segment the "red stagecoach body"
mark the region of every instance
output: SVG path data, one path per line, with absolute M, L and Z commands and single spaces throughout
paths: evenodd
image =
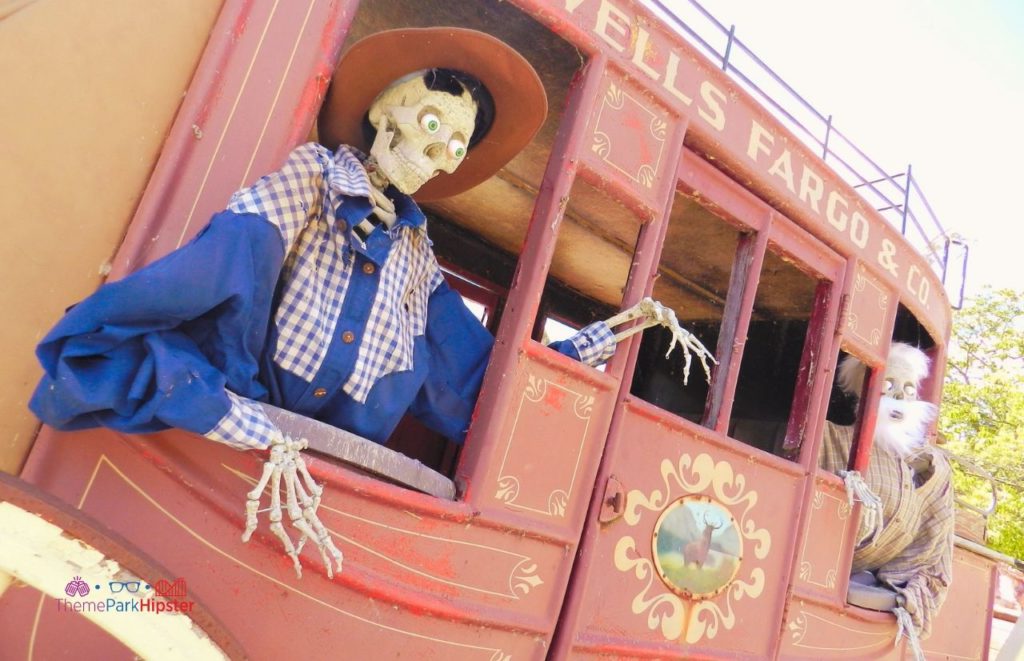
M 243 496 L 260 472 L 261 459 L 176 431 L 135 438 L 104 430 L 62 433 L 43 427 L 19 476 L 91 517 L 167 570 L 231 643 L 226 649 L 255 658 L 431 658 L 488 660 L 616 656 L 662 658 L 909 658 L 891 615 L 846 604 L 856 518 L 840 479 L 815 467 L 832 380 L 840 349 L 879 367 L 895 332 L 928 338 L 936 369 L 922 395 L 937 402 L 951 320 L 949 299 L 931 264 L 858 193 L 744 89 L 650 9 L 632 0 L 466 0 L 448 3 L 405 0 L 272 1 L 226 0 L 111 269 L 116 278 L 183 244 L 239 188 L 276 167 L 310 132 L 340 51 L 359 36 L 398 25 L 455 24 L 485 30 L 509 42 L 534 64 L 548 89 L 551 115 L 533 144 L 492 181 L 462 195 L 426 206 L 438 252 L 462 292 L 485 308 L 498 339 L 468 438 L 460 453 L 408 422 L 391 443 L 451 476 L 459 494 L 451 501 L 419 493 L 318 454 L 309 459 L 312 473 L 327 486 L 320 514 L 346 555 L 344 574 L 328 581 L 312 551 L 304 552 L 305 577 L 296 578 L 276 539 L 262 528 L 251 544 L 240 544 Z M 628 339 L 602 372 L 549 351 L 539 339 L 548 318 L 576 326 L 653 293 L 706 341 L 721 362 L 710 384 L 681 387 L 679 372 L 659 368 L 657 340 Z M 10 588 L 0 600 L 0 657 L 132 658 L 122 643 L 35 590 Z M 991 558 L 957 547 L 955 583 L 925 650 L 930 658 L 985 658 L 996 564 Z M 870 428 L 876 406 L 866 406 L 864 425 Z M 868 461 L 864 443 L 854 465 Z

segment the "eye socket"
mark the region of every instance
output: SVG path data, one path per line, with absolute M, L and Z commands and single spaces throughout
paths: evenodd
M 912 383 L 908 383 L 904 385 L 903 390 L 905 396 L 910 397 L 917 398 L 917 388 Z
M 447 148 L 449 157 L 456 159 L 462 158 L 466 153 L 466 146 L 460 139 L 453 139 L 448 143 Z
M 896 386 L 896 385 L 893 379 L 887 378 L 884 382 L 882 390 L 883 395 L 887 395 L 893 392 Z
M 425 113 L 420 119 L 421 128 L 429 134 L 434 134 L 440 129 L 441 123 L 437 115 L 430 113 Z

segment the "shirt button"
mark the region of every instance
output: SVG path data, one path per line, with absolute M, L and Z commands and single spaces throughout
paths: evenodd
M 351 344 L 355 339 L 355 334 L 350 331 L 345 331 L 342 335 L 342 341 L 347 344 Z
M 337 223 L 337 227 L 339 231 L 344 232 L 347 230 L 347 223 L 344 221 L 339 220 Z
M 369 262 L 365 262 L 362 267 L 363 274 L 372 275 L 376 269 L 374 264 Z
M 313 396 L 317 398 L 322 398 L 327 395 L 327 390 L 323 388 L 318 388 L 313 391 Z

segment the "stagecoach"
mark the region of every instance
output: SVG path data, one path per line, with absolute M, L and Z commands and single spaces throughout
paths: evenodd
M 278 166 L 292 147 L 315 136 L 315 119 L 339 54 L 359 37 L 392 27 L 454 25 L 483 30 L 511 44 L 536 67 L 548 93 L 549 116 L 533 143 L 498 175 L 464 194 L 425 205 L 432 241 L 449 279 L 498 339 L 467 439 L 459 448 L 407 419 L 387 445 L 356 459 L 336 449 L 359 441 L 294 415 L 289 420 L 311 438 L 310 471 L 326 487 L 319 514 L 345 555 L 345 572 L 330 580 L 309 548 L 301 580 L 265 529 L 242 545 L 242 497 L 261 472 L 261 458 L 176 431 L 133 437 L 102 429 L 63 434 L 47 427 L 5 459 L 19 475 L 0 480 L 0 569 L 13 576 L 0 596 L 0 658 L 417 658 L 501 660 L 553 658 L 910 658 L 890 613 L 857 606 L 849 576 L 857 514 L 839 478 L 816 467 L 839 355 L 848 352 L 879 368 L 893 340 L 924 346 L 937 366 L 922 395 L 938 402 L 951 320 L 955 242 L 935 243 L 930 212 L 909 171 L 895 177 L 871 171 L 827 118 L 818 130 L 765 95 L 753 77 L 768 70 L 730 32 L 692 3 L 686 21 L 634 0 L 226 0 L 214 3 L 124 3 L 106 13 L 52 15 L 29 2 L 5 21 L 30 31 L 33 19 L 108 43 L 79 45 L 93 61 L 120 44 L 178 44 L 151 63 L 157 108 L 137 100 L 149 92 L 123 76 L 131 61 L 91 69 L 95 85 L 124 92 L 124 98 L 81 111 L 95 131 L 81 140 L 120 145 L 118 116 L 166 115 L 150 164 L 129 150 L 115 155 L 129 174 L 104 177 L 105 187 L 132 201 L 130 213 L 68 228 L 89 254 L 115 254 L 102 275 L 117 278 L 183 244 L 241 187 Z M 684 384 L 682 356 L 664 357 L 671 336 L 655 328 L 627 340 L 602 370 L 579 364 L 544 344 L 649 296 L 668 305 L 719 360 L 709 383 L 697 369 Z M 955 583 L 924 650 L 928 658 L 987 659 L 998 556 L 966 522 L 955 550 Z M 37 337 L 74 297 L 66 286 L 26 281 L 24 295 L 49 303 L 51 316 L 31 331 Z M 106 598 L 155 604 L 140 613 L 75 605 Z M 865 467 L 869 433 L 851 463 Z M 82 275 L 78 296 L 95 286 L 95 277 Z M 861 428 L 871 428 L 874 407 L 868 405 Z

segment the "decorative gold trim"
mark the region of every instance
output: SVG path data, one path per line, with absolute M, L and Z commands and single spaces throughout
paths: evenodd
M 839 562 L 839 553 L 835 557 L 836 563 L 834 567 L 828 568 L 825 572 L 824 582 L 818 582 L 810 579 L 814 572 L 813 564 L 806 558 L 807 543 L 810 536 L 810 525 L 813 520 L 813 511 L 823 509 L 826 503 L 826 499 L 838 502 L 836 510 L 839 521 L 844 522 L 849 518 L 851 511 L 848 502 L 844 499 L 834 496 L 816 488 L 812 501 L 812 516 L 808 517 L 808 531 L 804 534 L 800 552 L 799 578 L 809 584 L 830 590 L 834 588 L 837 581 Z M 848 527 L 844 524 L 840 526 L 842 533 L 837 546 L 838 550 L 843 548 Z
M 791 620 L 787 626 L 791 633 L 791 638 L 794 647 L 816 650 L 847 651 L 856 651 L 878 646 L 880 644 L 888 644 L 892 637 L 892 633 L 865 630 L 844 626 L 828 619 L 801 609 L 797 613 L 796 617 Z M 802 642 L 810 630 L 809 618 L 821 622 L 832 628 L 863 636 L 868 636 L 877 640 L 858 646 L 844 647 L 836 646 L 826 647 L 811 645 L 806 645 Z
M 228 132 L 242 95 L 249 81 L 255 62 L 259 55 L 280 1 L 275 0 L 244 75 L 215 147 L 194 198 L 193 202 L 181 231 L 176 247 L 180 247 L 187 232 L 196 209 L 222 145 Z M 311 0 L 311 4 L 317 0 Z
M 591 148 L 602 161 L 641 186 L 651 189 L 656 178 L 664 152 L 664 144 L 669 123 L 660 115 L 636 98 L 626 92 L 614 83 L 610 81 L 595 120 Z M 622 110 L 627 98 L 650 116 L 648 127 L 649 133 L 659 145 L 657 157 L 654 163 L 641 164 L 636 173 L 628 172 L 610 159 L 612 151 L 612 141 L 607 133 L 599 129 L 604 110 L 607 107 L 613 110 Z
M 417 639 L 424 640 L 463 649 L 474 650 L 491 653 L 491 659 L 511 659 L 501 649 L 442 639 L 384 624 L 378 620 L 366 618 L 327 602 L 263 572 L 248 564 L 243 560 L 220 548 L 179 519 L 131 479 L 104 454 L 101 454 L 93 473 L 79 502 L 84 505 L 101 465 L 106 465 L 132 489 L 178 527 L 201 544 L 217 554 L 286 591 L 302 597 L 324 608 L 376 629 L 383 630 Z
M 564 518 L 571 500 L 589 430 L 595 397 L 581 393 L 529 373 L 526 384 L 509 435 L 502 461 L 498 471 L 497 483 L 494 498 L 509 507 L 553 517 Z M 546 498 L 546 511 L 517 502 L 521 492 L 521 480 L 518 476 L 506 473 L 508 459 L 525 402 L 541 402 L 550 387 L 554 387 L 576 397 L 572 405 L 573 414 L 585 423 L 576 452 L 576 459 L 567 487 L 553 489 Z
M 538 564 L 530 557 L 501 548 L 417 532 L 409 529 L 395 526 L 352 514 L 322 503 L 319 510 L 331 512 L 345 518 L 399 534 L 405 537 L 415 537 L 449 545 L 481 549 L 497 554 L 509 556 L 516 561 L 508 576 L 508 592 L 500 592 L 436 576 L 399 561 L 392 557 L 339 532 L 331 527 L 325 526 L 335 538 L 341 540 L 347 545 L 361 549 L 369 554 L 411 573 L 438 583 L 485 594 L 517 600 L 529 593 L 531 588 L 544 584 L 543 579 L 536 575 Z M 256 485 L 256 479 L 222 463 L 222 467 L 251 486 Z
M 883 312 L 883 319 L 888 307 L 888 293 L 871 279 L 867 277 L 861 266 L 855 276 L 853 292 L 859 294 L 865 292 L 869 285 L 877 294 L 877 305 Z M 882 338 L 880 328 L 871 328 L 869 336 L 863 335 L 858 328 L 859 322 L 858 315 L 851 312 L 847 317 L 847 328 L 857 337 L 873 346 L 879 346 Z
M 312 0 L 309 5 L 297 38 L 294 43 L 286 65 L 279 82 L 274 97 L 258 138 L 252 150 L 250 158 L 240 182 L 238 188 L 244 186 L 249 176 L 255 157 L 258 152 L 280 97 L 284 84 L 287 79 L 297 51 L 299 44 L 303 42 L 303 35 L 306 29 L 308 21 L 316 2 Z
M 755 599 L 764 592 L 766 577 L 762 567 L 753 567 L 744 579 L 735 579 L 719 597 L 695 602 L 684 600 L 654 579 L 657 574 L 653 561 L 638 552 L 637 541 L 631 535 L 623 535 L 616 544 L 612 558 L 615 568 L 623 572 L 632 572 L 637 579 L 646 582 L 630 604 L 633 615 L 646 614 L 646 624 L 651 631 L 659 630 L 666 640 L 674 641 L 682 638 L 687 644 L 694 644 L 705 638 L 715 639 L 721 627 L 729 631 L 737 624 L 732 602 L 746 598 Z M 709 454 L 702 453 L 694 457 L 684 452 L 676 464 L 664 458 L 659 466 L 664 488 L 646 493 L 634 489 L 628 493 L 623 519 L 631 528 L 640 524 L 643 516 L 642 510 L 661 513 L 668 504 L 677 500 L 673 493 L 677 487 L 681 495 L 712 493 L 719 505 L 743 508 L 739 517 L 729 508 L 738 523 L 736 528 L 745 542 L 750 543 L 754 557 L 764 561 L 771 547 L 771 535 L 767 529 L 757 527 L 751 515 L 758 502 L 758 492 L 747 489 L 745 476 L 734 472 L 731 464 L 725 461 L 716 462 Z

